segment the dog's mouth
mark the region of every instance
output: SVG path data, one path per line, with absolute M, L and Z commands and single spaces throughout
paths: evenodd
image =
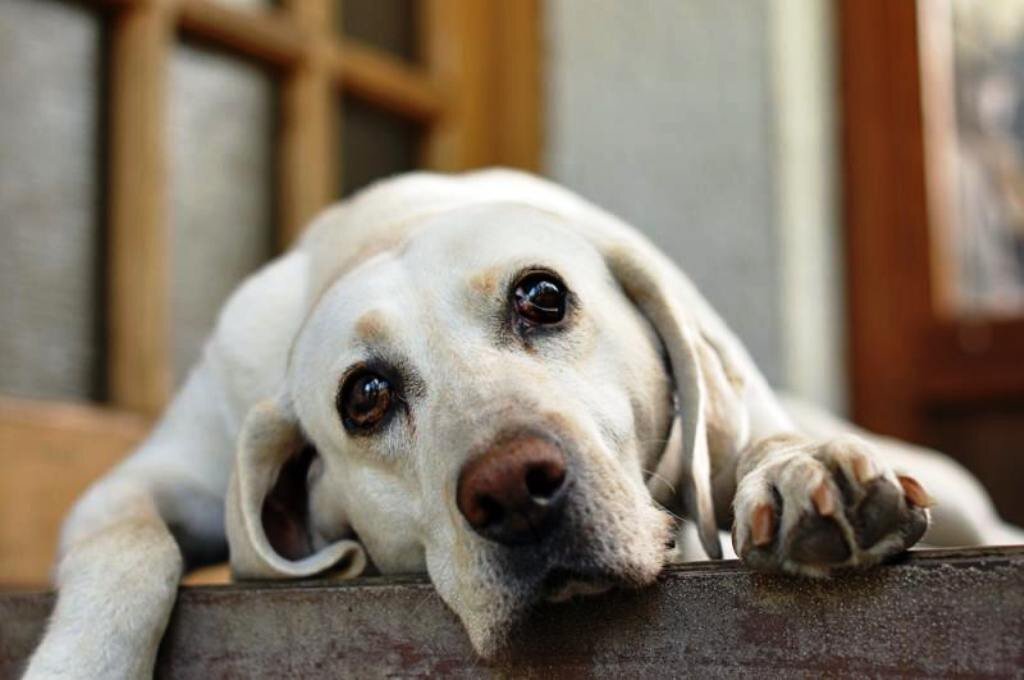
M 663 544 L 670 525 L 655 516 L 634 533 L 627 533 L 614 524 L 610 532 L 620 541 L 594 541 L 592 531 L 575 530 L 581 523 L 569 523 L 550 540 L 541 545 L 510 550 L 493 550 L 486 553 L 480 580 L 486 586 L 471 590 L 474 601 L 465 596 L 455 599 L 453 607 L 463 620 L 478 653 L 485 657 L 491 657 L 507 647 L 520 631 L 530 629 L 528 622 L 534 612 L 547 606 L 561 606 L 573 600 L 604 595 L 613 590 L 632 590 L 646 586 L 655 581 L 666 557 Z
M 541 585 L 541 599 L 548 602 L 557 603 L 564 602 L 576 597 L 592 596 L 603 594 L 615 587 L 615 582 L 611 577 L 588 574 L 561 568 L 550 571 Z

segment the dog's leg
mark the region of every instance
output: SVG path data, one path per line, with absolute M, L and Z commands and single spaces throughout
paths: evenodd
M 150 678 L 157 648 L 171 610 L 183 565 L 197 565 L 227 557 L 224 524 L 224 500 L 232 466 L 236 435 L 245 414 L 255 402 L 275 392 L 283 379 L 288 348 L 303 317 L 306 271 L 305 255 L 292 251 L 251 276 L 228 300 L 200 362 L 146 443 L 86 493 L 64 524 L 57 575 L 58 601 L 46 633 L 29 666 L 28 678 Z
M 223 501 L 232 450 L 230 428 L 218 406 L 217 385 L 209 370 L 200 366 L 153 435 L 135 454 L 94 485 L 76 505 L 64 526 L 57 572 L 58 600 L 44 639 L 30 661 L 26 678 L 151 678 L 157 649 L 174 601 L 177 585 L 185 563 L 198 563 L 227 554 L 223 526 Z
M 884 460 L 877 448 L 866 440 L 850 435 L 823 441 L 793 432 L 756 440 L 742 453 L 736 469 L 737 489 L 734 500 L 733 543 L 740 558 L 757 568 L 822 577 L 837 568 L 870 566 L 917 543 L 927 528 L 930 497 L 914 478 L 897 476 Z
M 101 509 L 90 501 L 79 506 L 84 514 L 94 511 L 114 513 L 118 517 L 71 542 L 58 568 L 59 597 L 46 634 L 31 660 L 25 678 L 151 678 L 157 649 L 173 605 L 177 585 L 182 569 L 182 556 L 170 532 L 155 508 L 153 500 L 144 489 L 119 484 L 117 501 Z M 110 485 L 101 485 L 96 491 L 105 494 L 111 493 Z

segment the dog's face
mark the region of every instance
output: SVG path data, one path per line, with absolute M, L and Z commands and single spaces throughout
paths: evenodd
M 282 436 L 260 415 L 243 436 L 238 473 L 245 527 L 256 551 L 275 564 L 318 564 L 316 553 L 355 534 L 373 563 L 384 573 L 427 571 L 444 600 L 461 617 L 477 650 L 489 655 L 526 610 L 536 602 L 652 582 L 663 566 L 670 534 L 670 515 L 658 508 L 644 484 L 664 452 L 674 416 L 673 382 L 660 337 L 623 288 L 603 253 L 558 217 L 523 205 L 495 204 L 463 208 L 429 218 L 398 247 L 383 251 L 347 270 L 323 291 L 294 342 L 289 362 L 286 400 L 299 435 Z M 263 459 L 246 451 L 288 447 L 292 471 L 262 470 Z
M 670 385 L 653 331 L 617 285 L 595 248 L 544 212 L 504 206 L 467 209 L 432 219 L 403 248 L 378 255 L 347 273 L 326 292 L 298 338 L 292 356 L 291 391 L 296 413 L 319 456 L 309 497 L 314 530 L 329 538 L 351 525 L 374 563 L 384 572 L 427 571 L 444 599 L 462 617 L 478 646 L 486 649 L 523 608 L 542 598 L 563 598 L 574 590 L 650 582 L 662 567 L 669 517 L 655 508 L 644 485 L 644 469 L 654 464 L 667 438 L 672 404 Z

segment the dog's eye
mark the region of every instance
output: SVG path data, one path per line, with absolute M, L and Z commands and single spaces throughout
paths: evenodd
M 566 309 L 566 289 L 562 281 L 549 272 L 533 272 L 525 275 L 517 282 L 513 292 L 513 304 L 519 316 L 534 324 L 555 324 L 563 319 Z
M 338 393 L 337 407 L 345 427 L 349 432 L 361 434 L 371 432 L 384 421 L 391 412 L 395 399 L 395 395 L 390 382 L 379 374 L 366 370 L 358 371 L 347 377 Z

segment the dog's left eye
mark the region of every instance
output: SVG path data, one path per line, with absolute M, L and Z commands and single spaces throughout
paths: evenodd
M 566 309 L 566 288 L 562 281 L 550 272 L 532 272 L 523 276 L 515 285 L 512 298 L 515 309 L 520 317 L 532 323 L 546 325 L 558 323 L 564 318 Z
M 395 401 L 395 395 L 391 383 L 387 378 L 368 370 L 360 370 L 347 377 L 338 393 L 337 407 L 344 426 L 350 433 L 365 434 L 374 431 L 390 414 Z

